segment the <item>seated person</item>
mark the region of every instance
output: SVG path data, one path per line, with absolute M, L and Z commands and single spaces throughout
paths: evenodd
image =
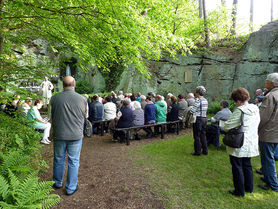
M 177 98 L 175 96 L 171 96 L 171 104 L 168 108 L 167 118 L 167 122 L 170 121 L 175 121 L 179 120 L 178 117 L 178 111 L 179 113 L 178 109 Z M 172 124 L 168 124 L 167 126 L 168 132 L 174 133 L 175 131 L 175 130 L 172 126 Z
M 210 119 L 211 123 L 211 125 L 207 125 L 206 135 L 207 139 L 207 145 L 212 144 L 217 147 L 219 146 L 219 139 L 220 133 L 224 133 L 223 128 L 219 122 L 220 121 L 227 121 L 230 117 L 232 114 L 232 112 L 228 109 L 229 105 L 228 101 L 225 100 L 220 103 L 220 108 L 221 110 L 217 112 L 215 116 L 214 116 Z
M 141 107 L 140 103 L 134 103 L 134 106 L 135 110 L 133 112 L 133 125 L 136 126 L 140 126 L 144 125 L 144 111 Z M 135 129 L 135 138 L 136 140 L 140 140 L 142 138 L 137 134 L 138 130 Z
M 104 120 L 112 120 L 116 118 L 116 110 L 117 112 L 116 104 L 112 102 L 112 100 L 110 96 L 107 96 L 105 99 L 106 103 L 103 105 L 104 109 Z
M 38 99 L 36 99 L 34 103 L 34 106 L 31 106 L 31 107 L 27 114 L 27 119 L 31 121 L 32 122 L 31 125 L 33 128 L 38 129 L 44 130 L 43 137 L 41 141 L 41 143 L 45 144 L 49 144 L 50 142 L 48 138 L 50 133 L 51 124 L 42 118 L 40 114 L 39 109 L 41 109 L 43 105 L 43 104 L 42 100 Z
M 27 98 L 24 102 L 23 100 L 22 102 L 18 107 L 17 112 L 18 110 L 18 116 L 23 117 L 27 117 L 27 114 L 32 104 L 32 102 L 31 98 Z
M 155 102 L 156 110 L 156 122 L 159 123 L 166 122 L 166 115 L 167 109 L 165 104 L 162 100 L 162 97 L 159 95 L 158 94 L 155 98 L 156 104 Z M 157 126 L 154 127 L 155 131 L 155 134 L 158 134 L 159 132 L 159 127 Z
M 183 95 L 181 94 L 178 95 L 179 100 L 178 105 L 178 113 L 179 119 L 182 119 L 183 118 L 183 114 L 185 110 L 188 106 L 188 104 L 186 100 L 185 100 Z
M 13 101 L 9 103 L 6 104 L 4 111 L 6 114 L 12 117 L 16 117 L 16 113 L 18 106 L 18 104 L 20 100 L 20 96 L 16 94 L 15 94 L 13 98 Z
M 152 97 L 151 96 L 147 96 L 146 99 L 146 105 L 144 111 L 145 125 L 152 124 L 154 124 L 156 121 L 156 107 L 152 101 Z M 146 136 L 147 138 L 152 137 L 153 133 L 151 127 L 147 127 L 143 129 L 145 130 L 147 134 Z
M 141 106 L 140 102 L 136 101 L 136 97 L 133 95 L 130 96 L 130 101 L 131 99 L 130 105 L 129 105 L 133 112 L 135 110 L 134 105 L 136 102 L 138 106 L 138 104 Z
M 99 97 L 96 95 L 95 94 L 92 98 L 92 101 L 89 106 L 89 121 L 93 123 L 95 121 L 100 121 L 104 120 L 104 108 L 102 103 L 100 102 L 99 101 Z M 94 123 L 93 126 L 93 131 L 94 135 L 96 133 L 96 129 L 99 127 L 99 123 Z
M 127 100 L 122 100 L 121 103 L 122 106 L 120 111 L 118 114 L 119 119 L 116 118 L 116 120 L 118 120 L 116 127 L 117 128 L 128 128 L 133 126 L 133 113 L 131 109 L 131 108 L 128 107 L 129 103 L 129 101 Z M 123 131 L 115 131 L 113 135 L 113 140 L 116 141 L 117 141 L 117 137 L 120 137 L 120 141 L 121 143 L 125 141 L 125 135 Z

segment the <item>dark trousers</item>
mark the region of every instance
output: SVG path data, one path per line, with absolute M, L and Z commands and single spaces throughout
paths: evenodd
M 117 140 L 118 136 L 120 138 L 120 142 L 122 142 L 126 141 L 126 137 L 124 132 L 122 131 L 115 131 L 113 135 L 113 139 L 116 140 Z
M 200 154 L 201 154 L 201 151 L 204 154 L 208 154 L 207 142 L 206 137 L 206 129 L 207 119 L 203 117 L 198 117 L 197 116 L 196 121 L 193 125 L 193 131 L 194 143 L 194 147 L 195 153 Z
M 251 158 L 246 158 L 248 157 L 241 158 L 235 157 L 230 155 L 230 162 L 232 166 L 233 182 L 236 196 L 237 195 L 244 196 L 245 192 L 253 192 L 253 174 L 251 162 Z
M 212 144 L 217 147 L 219 146 L 220 129 L 221 128 L 217 125 L 208 125 L 206 129 L 206 133 L 207 145 Z

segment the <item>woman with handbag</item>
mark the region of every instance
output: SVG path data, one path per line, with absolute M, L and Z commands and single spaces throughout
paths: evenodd
M 239 127 L 243 124 L 243 134 L 244 134 L 242 147 L 238 148 L 234 148 L 227 146 L 227 152 L 230 156 L 230 162 L 232 166 L 233 182 L 234 186 L 234 190 L 229 191 L 232 195 L 237 196 L 244 196 L 246 192 L 253 193 L 253 174 L 251 162 L 251 157 L 259 156 L 258 147 L 258 127 L 260 120 L 259 110 L 257 106 L 253 104 L 249 104 L 248 102 L 250 98 L 249 93 L 245 88 L 239 88 L 232 91 L 231 98 L 234 102 L 237 107 L 228 121 L 225 122 L 224 127 L 224 131 L 228 132 Z

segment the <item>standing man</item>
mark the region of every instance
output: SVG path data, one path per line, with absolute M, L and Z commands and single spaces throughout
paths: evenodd
M 274 191 L 278 192 L 278 186 L 276 170 L 274 153 L 278 143 L 278 113 L 277 109 L 278 101 L 278 73 L 272 73 L 267 76 L 265 83 L 265 87 L 267 91 L 260 107 L 259 106 L 261 120 L 259 126 L 259 143 L 261 154 L 261 159 L 262 169 L 264 176 L 263 180 L 265 181 L 266 185 L 260 184 L 259 187 L 265 190 L 271 189 Z
M 81 151 L 83 134 L 84 120 L 85 119 L 87 103 L 86 98 L 80 95 L 74 91 L 75 87 L 75 79 L 70 76 L 65 76 L 63 82 L 63 86 L 64 90 L 63 92 L 52 97 L 50 102 L 51 106 L 51 112 L 53 128 L 54 150 L 53 174 L 54 188 L 61 188 L 62 186 L 65 168 L 65 158 L 66 152 L 68 155 L 68 167 L 67 178 L 65 186 L 67 195 L 71 195 L 75 193 L 78 189 L 78 174 L 80 154 Z
M 44 106 L 46 108 L 49 103 L 49 101 L 52 95 L 52 89 L 54 88 L 52 83 L 48 80 L 48 77 L 45 77 L 45 80 L 43 81 L 41 85 L 42 89 L 42 93 Z

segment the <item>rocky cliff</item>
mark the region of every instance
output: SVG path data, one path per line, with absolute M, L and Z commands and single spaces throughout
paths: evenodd
M 278 72 L 278 21 L 274 21 L 264 26 L 258 31 L 252 34 L 241 52 L 235 51 L 231 49 L 219 49 L 213 52 L 200 55 L 178 56 L 174 59 L 169 57 L 165 57 L 159 61 L 152 61 L 149 68 L 150 74 L 149 80 L 139 73 L 131 66 L 122 74 L 119 85 L 117 86 L 116 91 L 121 89 L 127 92 L 140 92 L 144 94 L 150 91 L 162 94 L 169 92 L 176 94 L 182 93 L 185 94 L 194 91 L 195 87 L 199 85 L 204 85 L 207 89 L 207 96 L 211 101 L 229 97 L 230 93 L 234 88 L 241 87 L 248 89 L 253 98 L 256 88 L 263 88 L 266 75 L 273 72 Z M 101 90 L 97 85 L 95 89 Z M 99 80 L 100 75 L 96 74 Z M 101 88 L 104 88 L 104 83 Z

